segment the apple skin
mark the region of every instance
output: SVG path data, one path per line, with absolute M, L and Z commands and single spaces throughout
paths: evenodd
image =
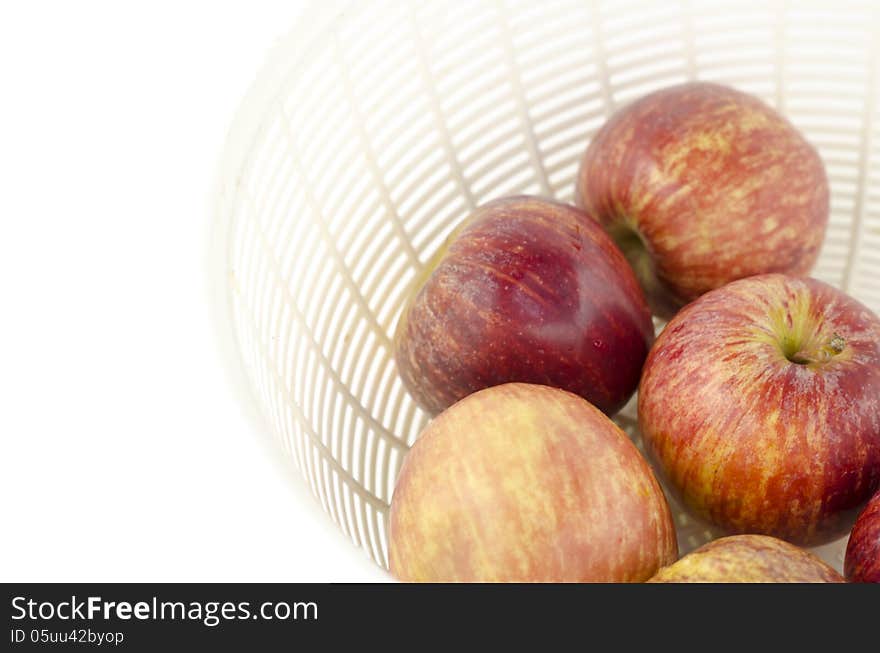
M 813 554 L 776 538 L 758 535 L 737 535 L 718 539 L 708 543 L 661 570 L 647 582 L 654 583 L 842 583 L 846 580 L 835 570 Z
M 417 280 L 397 327 L 393 352 L 402 381 L 419 405 L 433 415 L 456 401 L 480 389 L 508 382 L 542 383 L 577 393 L 610 415 L 622 407 L 637 388 L 643 363 L 655 335 L 649 308 L 627 261 L 598 224 L 574 207 L 539 198 L 521 196 L 495 200 L 477 209 L 452 235 Z
M 847 579 L 853 582 L 868 583 L 880 583 L 880 491 L 869 502 L 856 521 L 847 546 L 844 569 Z
M 390 515 L 390 570 L 397 579 L 412 582 L 642 582 L 678 557 L 675 531 L 667 501 L 647 462 L 617 425 L 578 395 L 545 386 L 515 383 L 491 387 L 468 396 L 436 417 L 424 431 L 404 461 L 392 499 Z
M 695 514 L 733 533 L 755 533 L 775 536 L 802 545 L 819 545 L 846 534 L 859 510 L 880 485 L 880 319 L 856 300 L 819 280 L 772 274 L 739 280 L 704 295 L 677 314 L 660 335 L 647 360 L 639 390 L 638 415 L 646 449 L 672 487 Z
M 655 314 L 668 319 L 682 306 L 706 292 L 739 278 L 773 272 L 807 275 L 818 257 L 829 216 L 829 189 L 825 170 L 819 155 L 790 122 L 756 97 L 713 83 L 693 82 L 657 91 L 619 110 L 596 134 L 582 158 L 576 184 L 576 203 L 601 222 L 630 260 Z

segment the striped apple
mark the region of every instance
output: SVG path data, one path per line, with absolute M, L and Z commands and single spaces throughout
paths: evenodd
M 829 214 L 829 188 L 821 157 L 788 120 L 755 97 L 718 84 L 700 82 L 671 87 L 649 95 L 619 110 L 596 134 L 585 153 L 577 176 L 576 203 L 598 219 L 622 249 L 636 272 L 654 312 L 667 319 L 683 305 L 706 292 L 738 278 L 772 272 L 805 275 L 813 268 L 823 240 Z
M 738 535 L 718 539 L 707 544 L 685 556 L 673 564 L 660 570 L 649 582 L 654 583 L 842 583 L 846 580 L 836 571 L 816 556 L 787 542 L 767 536 L 753 535 Z
M 692 511 L 731 532 L 767 534 L 805 545 L 825 543 L 848 532 L 857 513 L 880 484 L 880 318 L 847 294 L 819 281 L 772 274 L 740 280 L 706 294 L 682 310 L 661 333 L 646 362 L 638 402 L 639 421 L 648 452 Z
M 880 491 L 870 501 L 858 518 L 851 533 L 846 552 L 844 570 L 847 578 L 852 582 L 875 583 L 880 583 Z
M 667 501 L 650 468 L 626 435 L 598 409 L 574 394 L 545 386 L 507 383 L 474 393 L 440 414 L 429 424 L 404 461 L 391 503 L 390 524 L 390 570 L 402 581 L 441 582 L 498 582 L 643 581 L 677 558 L 675 531 Z
M 638 283 L 623 256 L 596 222 L 574 207 L 531 196 L 498 199 L 477 209 L 450 237 L 419 278 L 397 327 L 394 342 L 395 361 L 404 384 L 420 406 L 434 415 L 474 391 L 508 382 L 538 383 L 561 388 L 579 394 L 610 415 L 619 410 L 634 393 L 654 332 L 650 312 Z

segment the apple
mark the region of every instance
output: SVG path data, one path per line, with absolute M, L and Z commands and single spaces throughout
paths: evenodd
M 694 82 L 657 91 L 619 110 L 596 134 L 582 158 L 576 184 L 576 202 L 603 225 L 625 253 L 640 281 L 654 313 L 668 319 L 682 306 L 706 292 L 737 279 L 769 272 L 807 275 L 818 257 L 829 216 L 829 189 L 824 167 L 817 152 L 783 116 L 755 97 L 715 83 Z
M 844 569 L 847 579 L 853 582 L 880 583 L 880 491 L 869 502 L 856 521 L 847 546 Z
M 650 468 L 628 437 L 603 413 L 577 395 L 548 386 L 514 383 L 491 387 L 471 394 L 436 417 L 425 429 L 405 459 L 391 500 L 389 537 L 390 571 L 399 580 L 415 582 L 495 582 L 644 581 L 678 556 L 675 531 L 667 501 Z
M 545 199 L 521 196 L 495 200 L 479 208 L 456 229 L 419 278 L 398 323 L 394 339 L 394 355 L 403 383 L 420 406 L 433 415 L 476 390 L 508 382 L 547 384 L 579 394 L 610 415 L 619 410 L 633 394 L 654 335 L 652 318 L 638 283 L 621 253 L 597 223 L 578 209 Z
M 857 300 L 818 280 L 771 274 L 739 280 L 703 295 L 676 315 L 659 336 L 646 362 L 638 398 L 638 416 L 647 451 L 693 513 L 718 525 L 729 533 L 755 533 L 775 536 L 801 545 L 819 545 L 847 533 L 858 511 L 880 485 L 880 319 Z
M 649 582 L 654 583 L 841 583 L 846 581 L 839 573 L 816 556 L 787 542 L 772 537 L 757 535 L 736 535 L 715 540 L 686 555 L 673 564 L 660 570 Z

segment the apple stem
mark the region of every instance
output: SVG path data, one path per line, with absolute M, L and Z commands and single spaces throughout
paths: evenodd
M 823 363 L 828 361 L 836 355 L 840 354 L 846 348 L 846 343 L 845 339 L 835 332 L 830 339 L 815 348 L 807 347 L 799 350 L 790 357 L 791 361 L 798 364 Z

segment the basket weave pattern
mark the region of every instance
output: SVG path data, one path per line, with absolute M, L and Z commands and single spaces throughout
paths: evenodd
M 410 283 L 453 226 L 478 204 L 508 194 L 537 194 L 571 202 L 578 161 L 592 135 L 616 108 L 657 88 L 693 79 L 718 81 L 757 95 L 783 112 L 818 149 L 825 162 L 832 189 L 830 225 L 814 275 L 847 291 L 880 312 L 880 123 L 877 10 L 870 4 L 833 4 L 588 2 L 358 3 L 315 11 L 276 46 L 238 114 L 223 158 L 216 214 L 223 240 L 220 269 L 215 270 L 239 360 L 256 404 L 326 510 L 347 536 L 382 566 L 387 566 L 386 514 L 401 461 L 427 420 L 402 387 L 392 359 L 390 338 Z M 683 553 L 717 535 L 673 505 Z M 640 445 L 632 401 L 616 419 Z M 839 570 L 844 541 L 817 550 Z

